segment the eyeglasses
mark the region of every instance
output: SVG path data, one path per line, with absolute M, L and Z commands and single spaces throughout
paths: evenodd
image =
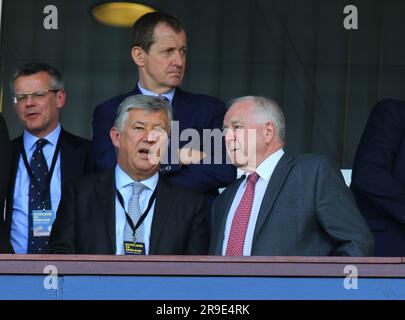
M 49 92 L 53 92 L 56 93 L 62 89 L 49 89 L 47 90 L 35 91 L 33 92 L 17 94 L 12 97 L 13 101 L 14 104 L 23 103 L 27 102 L 28 96 L 31 96 L 34 101 L 37 101 L 45 97 Z

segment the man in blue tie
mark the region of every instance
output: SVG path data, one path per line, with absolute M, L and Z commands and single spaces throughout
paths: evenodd
M 24 128 L 23 134 L 12 141 L 12 148 L 13 166 L 11 172 L 11 187 L 7 203 L 6 218 L 7 233 L 15 253 L 29 253 L 42 254 L 47 252 L 48 239 L 65 183 L 84 174 L 91 169 L 90 148 L 90 142 L 82 138 L 73 135 L 64 130 L 59 123 L 59 112 L 65 103 L 66 96 L 62 76 L 58 70 L 45 63 L 30 63 L 19 68 L 14 74 L 10 83 L 12 90 L 14 108 Z
M 177 18 L 161 12 L 154 12 L 142 16 L 132 27 L 132 58 L 138 68 L 139 80 L 132 91 L 115 97 L 97 106 L 93 116 L 93 154 L 97 171 L 114 168 L 116 161 L 115 151 L 108 132 L 113 127 L 115 116 L 119 105 L 127 96 L 139 94 L 165 97 L 171 105 L 174 121 L 178 121 L 180 135 L 186 129 L 193 128 L 197 131 L 202 142 L 204 129 L 220 129 L 225 111 L 224 103 L 212 97 L 206 95 L 189 93 L 180 88 L 185 71 L 186 63 L 187 43 L 186 34 L 183 26 Z M 225 163 L 225 148 L 216 149 L 212 148 L 204 149 L 203 144 L 188 146 L 189 141 L 176 141 L 172 141 L 171 146 L 176 156 L 160 166 L 160 172 L 166 175 L 170 181 L 185 187 L 204 193 L 211 199 L 218 194 L 218 189 L 226 186 L 236 179 L 236 171 L 233 166 Z M 221 163 L 213 164 L 215 157 L 222 159 Z M 203 161 L 209 157 L 211 159 L 208 164 Z

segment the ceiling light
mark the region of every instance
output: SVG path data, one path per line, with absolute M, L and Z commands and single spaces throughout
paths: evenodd
M 109 2 L 97 5 L 93 7 L 91 11 L 96 20 L 104 24 L 109 26 L 120 27 L 131 27 L 137 19 L 138 20 L 142 16 L 147 13 L 155 11 L 155 9 L 145 5 L 137 3 L 131 2 Z

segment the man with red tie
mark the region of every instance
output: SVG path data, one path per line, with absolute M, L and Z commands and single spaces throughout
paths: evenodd
M 227 152 L 234 165 L 247 173 L 232 184 L 221 194 L 215 200 L 212 207 L 213 228 L 211 233 L 210 254 L 217 255 L 240 256 L 260 255 L 271 256 L 360 256 L 371 255 L 373 248 L 373 238 L 364 220 L 358 210 L 352 196 L 341 175 L 325 158 L 311 154 L 292 156 L 284 153 L 285 135 L 285 123 L 284 116 L 279 106 L 272 100 L 262 97 L 249 96 L 233 100 L 224 118 L 225 140 Z

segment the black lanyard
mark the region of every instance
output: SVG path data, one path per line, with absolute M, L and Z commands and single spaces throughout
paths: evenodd
M 125 209 L 123 198 L 120 192 L 116 189 L 118 199 L 125 213 L 127 221 L 132 230 L 134 235 L 136 231 L 145 219 L 149 212 L 156 197 L 156 187 L 149 200 L 148 205 L 145 211 L 139 219 L 135 226 L 134 226 L 133 222 L 131 218 Z
M 45 189 L 41 191 L 42 204 L 43 203 L 44 205 L 46 195 L 47 193 L 50 189 L 50 185 L 54 169 L 55 169 L 56 164 L 58 156 L 60 149 L 60 134 L 58 140 L 56 147 L 51 164 L 51 167 L 48 173 Z M 34 175 L 30 166 L 28 162 L 27 157 L 23 143 L 21 143 L 21 152 L 24 164 L 26 168 L 27 172 L 31 179 L 32 183 L 36 184 L 36 181 Z

